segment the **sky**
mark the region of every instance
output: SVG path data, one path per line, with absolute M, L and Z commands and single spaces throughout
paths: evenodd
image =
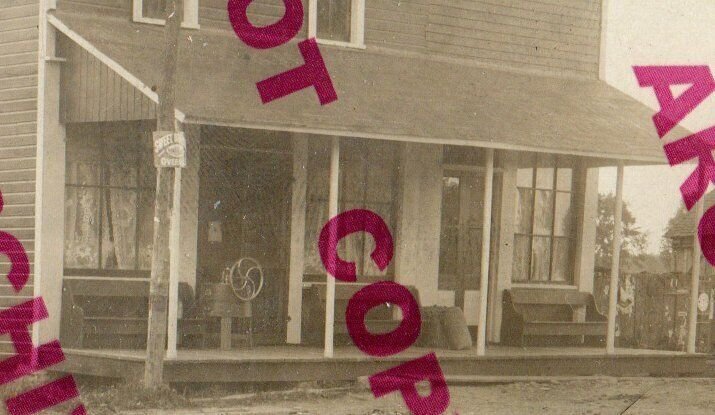
M 712 23 L 712 18 L 715 14 L 715 2 L 702 0 L 605 0 L 605 37 L 602 43 L 602 55 L 603 69 L 601 77 L 609 84 L 641 101 L 655 110 L 659 107 L 651 88 L 640 88 L 632 72 L 632 65 L 710 65 L 715 63 L 715 27 Z M 647 252 L 655 253 L 659 251 L 661 238 L 668 221 L 682 204 L 679 186 L 692 170 L 693 166 L 663 166 L 626 167 L 624 174 L 624 199 L 635 216 L 637 225 L 648 234 Z M 680 123 L 695 133 L 715 124 L 715 93 Z M 602 168 L 599 173 L 599 193 L 615 192 L 615 168 Z M 653 128 L 653 145 L 661 147 L 663 143 L 680 138 L 667 135 L 660 141 Z M 686 86 L 673 91 L 676 97 Z

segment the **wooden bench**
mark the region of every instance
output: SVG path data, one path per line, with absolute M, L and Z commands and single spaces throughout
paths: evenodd
M 73 348 L 84 348 L 85 339 L 90 335 L 99 336 L 132 336 L 146 338 L 148 326 L 149 281 L 125 280 L 79 279 L 75 280 L 65 280 L 63 284 L 61 330 L 61 342 L 64 347 Z M 185 318 L 180 319 L 178 338 L 180 343 L 184 335 L 198 335 L 203 337 L 205 333 L 205 322 L 200 316 L 192 315 L 194 304 L 193 290 L 187 283 L 179 283 L 179 297 Z M 119 312 L 112 310 L 113 306 L 119 307 L 122 302 L 130 306 Z M 104 308 L 101 312 L 92 311 L 91 308 Z
M 607 318 L 599 313 L 596 307 L 594 298 L 591 294 L 567 289 L 544 289 L 519 288 L 504 291 L 501 332 L 501 344 L 524 346 L 526 336 L 605 336 L 607 328 Z M 576 316 L 580 313 L 584 317 L 583 321 L 577 321 Z
M 305 341 L 310 344 L 322 344 L 325 324 L 326 284 L 314 284 L 303 289 L 303 301 L 302 330 Z M 336 284 L 334 330 L 335 335 L 347 335 L 348 331 L 345 316 L 348 302 L 355 293 L 367 285 L 359 284 Z M 366 316 L 365 325 L 371 333 L 383 333 L 393 331 L 399 324 L 400 320 L 395 318 L 394 313 L 396 306 L 390 307 L 386 304 L 372 308 Z M 405 286 L 415 299 L 421 306 L 418 290 L 413 286 Z

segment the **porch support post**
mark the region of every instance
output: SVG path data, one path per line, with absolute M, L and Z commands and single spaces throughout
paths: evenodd
M 167 345 L 167 358 L 171 359 L 176 358 L 177 354 L 178 320 L 178 290 L 180 277 L 179 272 L 181 257 L 181 240 L 180 225 L 182 168 L 174 168 L 173 196 L 170 226 L 170 232 L 169 241 L 170 245 L 169 288 L 168 322 L 167 335 L 168 333 Z
M 615 329 L 617 310 L 617 302 L 619 278 L 620 255 L 622 239 L 622 205 L 624 166 L 624 162 L 619 159 L 617 170 L 617 179 L 615 200 L 614 221 L 612 248 L 612 256 L 609 295 L 606 348 L 607 353 L 611 354 L 615 353 Z
M 324 356 L 329 358 L 333 357 L 334 351 L 333 343 L 334 333 L 335 284 L 335 278 L 330 275 L 326 275 L 326 304 L 325 327 L 324 350 Z M 338 214 L 339 170 L 340 151 L 339 138 L 334 136 L 332 139 L 330 168 L 329 193 L 329 202 L 328 219 L 333 218 Z M 331 228 L 330 232 L 336 232 L 336 228 Z
M 691 280 L 691 287 L 689 308 L 688 321 L 688 336 L 686 346 L 686 352 L 693 355 L 696 351 L 696 337 L 698 309 L 697 305 L 698 301 L 700 273 L 701 251 L 698 235 L 698 221 L 696 220 L 693 232 L 693 238 Z M 704 207 L 704 198 L 701 198 L 696 205 L 696 219 L 702 218 Z
M 304 265 L 307 179 L 308 157 L 308 139 L 302 135 L 293 135 L 293 170 L 291 218 L 288 300 L 287 344 L 301 344 L 302 307 L 302 288 Z
M 490 252 L 491 219 L 493 191 L 494 157 L 494 149 L 487 149 L 486 152 L 483 211 L 482 230 L 481 263 L 481 273 L 480 296 L 478 322 L 477 345 L 477 355 L 481 356 L 485 355 L 486 349 L 486 339 L 487 309 L 489 286 Z

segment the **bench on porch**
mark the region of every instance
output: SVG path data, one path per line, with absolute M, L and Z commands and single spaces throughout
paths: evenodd
M 107 336 L 131 337 L 145 339 L 148 327 L 149 281 L 127 280 L 104 280 L 98 279 L 65 279 L 63 284 L 61 333 L 61 342 L 65 348 L 85 348 L 85 340 L 90 335 L 100 338 Z M 205 320 L 192 314 L 194 303 L 193 289 L 187 284 L 182 282 L 179 286 L 179 299 L 184 318 L 178 321 L 178 339 L 180 343 L 185 335 L 205 336 Z M 113 309 L 113 307 L 123 308 L 119 311 Z M 130 307 L 122 307 L 123 304 Z
M 303 311 L 302 322 L 305 341 L 310 344 L 322 344 L 325 324 L 326 284 L 313 284 L 303 290 Z M 355 293 L 367 285 L 358 283 L 359 284 L 336 284 L 335 297 L 335 304 L 334 331 L 335 335 L 347 335 L 346 312 L 348 302 Z M 396 319 L 393 314 L 395 307 L 390 307 L 386 304 L 375 307 L 369 311 L 366 317 L 365 324 L 369 331 L 373 333 L 381 333 L 390 332 L 398 326 L 400 320 Z M 417 302 L 421 306 L 418 290 L 413 286 L 405 286 Z
M 531 336 L 605 336 L 607 328 L 607 318 L 597 311 L 593 294 L 567 289 L 518 288 L 503 291 L 503 313 L 501 329 L 501 344 L 524 346 L 525 338 Z M 584 318 L 577 322 L 576 316 L 580 312 Z

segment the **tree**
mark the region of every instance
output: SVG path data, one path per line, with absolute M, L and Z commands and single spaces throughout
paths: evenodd
M 598 211 L 596 235 L 596 264 L 609 267 L 611 263 L 614 226 L 615 196 L 611 193 L 607 194 L 599 194 L 598 201 Z M 637 226 L 635 217 L 630 210 L 627 203 L 623 200 L 622 222 L 623 220 L 623 234 L 621 258 L 626 259 L 638 256 L 644 253 L 648 235 Z
M 665 236 L 670 232 L 677 223 L 681 223 L 687 219 L 685 219 L 688 213 L 684 206 L 680 206 L 674 215 L 669 220 L 661 240 L 660 247 L 660 255 L 664 262 L 672 269 L 674 264 L 674 255 L 673 240 L 670 238 Z

